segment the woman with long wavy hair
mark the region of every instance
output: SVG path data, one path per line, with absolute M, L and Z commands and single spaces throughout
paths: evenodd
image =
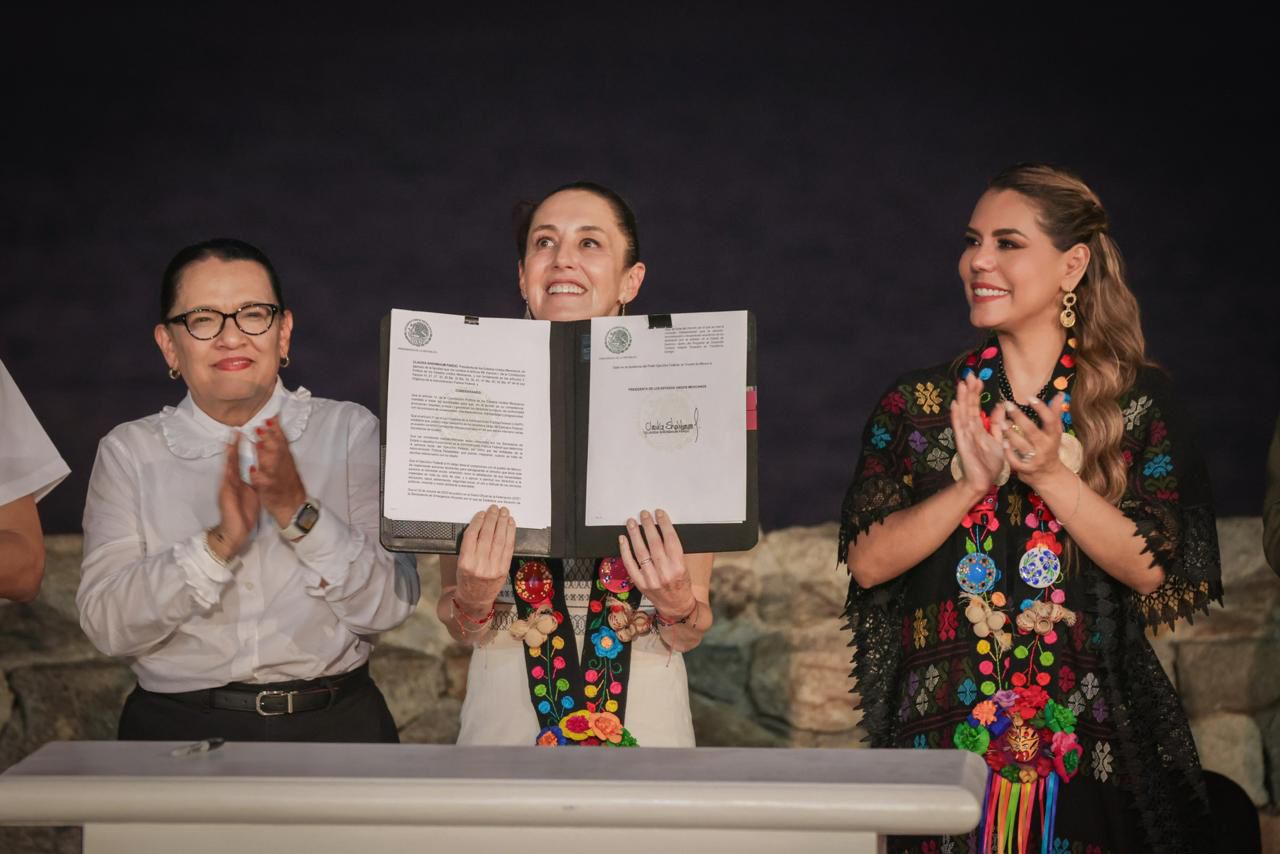
M 887 389 L 866 426 L 860 462 L 844 503 L 839 554 L 852 575 L 847 612 L 856 647 L 854 666 L 866 726 L 875 747 L 961 748 L 981 754 L 990 770 L 981 823 L 967 838 L 895 839 L 891 851 L 1198 851 L 1196 830 L 1207 809 L 1198 759 L 1181 705 L 1144 635 L 1144 627 L 1190 615 L 1221 595 L 1219 558 L 1206 472 L 1163 374 L 1145 358 L 1139 311 L 1098 196 L 1076 176 L 1054 167 L 1022 163 L 995 176 L 972 212 L 959 265 L 971 323 L 989 337 L 950 363 L 904 374 Z

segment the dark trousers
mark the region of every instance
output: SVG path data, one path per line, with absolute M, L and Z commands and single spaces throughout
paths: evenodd
M 180 700 L 173 695 L 151 692 L 137 685 L 127 699 L 121 714 L 117 737 L 123 740 L 193 741 L 215 737 L 235 741 L 399 743 L 395 722 L 382 694 L 371 679 L 363 679 L 356 685 L 339 693 L 329 708 L 271 716 L 262 716 L 253 711 L 226 710 L 192 702 L 188 693 Z

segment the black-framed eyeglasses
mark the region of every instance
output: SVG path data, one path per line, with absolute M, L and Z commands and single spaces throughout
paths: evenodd
M 165 319 L 167 324 L 182 323 L 192 337 L 198 340 L 212 340 L 222 333 L 228 318 L 233 319 L 239 330 L 248 335 L 261 335 L 269 330 L 280 307 L 273 304 L 248 304 L 231 313 L 224 312 L 210 308 L 199 308 Z

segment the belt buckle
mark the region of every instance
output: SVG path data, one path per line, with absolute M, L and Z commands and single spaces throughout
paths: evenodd
M 294 713 L 293 702 L 296 691 L 272 690 L 265 690 L 257 693 L 255 700 L 255 711 L 261 716 L 277 716 Z M 285 697 L 287 700 L 287 707 L 285 711 L 267 711 L 263 709 L 263 700 L 268 697 L 273 697 L 275 696 Z

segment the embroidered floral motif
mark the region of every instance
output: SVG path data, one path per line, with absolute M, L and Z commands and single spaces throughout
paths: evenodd
M 894 415 L 899 415 L 906 409 L 906 400 L 902 393 L 896 389 L 888 393 L 881 401 L 881 407 Z
M 918 649 L 923 648 L 926 643 L 928 635 L 928 623 L 924 616 L 923 609 L 917 609 L 915 613 L 913 640 L 914 647 Z
M 916 383 L 915 390 L 916 403 L 925 414 L 935 414 L 940 412 L 942 400 L 940 390 L 932 382 Z
M 1092 758 L 1092 768 L 1095 778 L 1104 783 L 1113 773 L 1113 757 L 1109 742 L 1100 741 L 1095 743 Z
M 912 432 L 908 439 L 908 444 L 918 453 L 922 453 L 928 446 L 928 440 L 917 430 Z
M 1144 475 L 1151 477 L 1163 477 L 1169 474 L 1173 468 L 1171 458 L 1166 454 L 1158 454 L 1145 464 L 1143 470 Z
M 932 448 L 926 457 L 926 461 L 930 467 L 936 471 L 940 471 L 950 465 L 951 456 L 940 448 Z
M 952 428 L 948 426 L 940 432 L 937 438 L 939 444 L 947 448 L 954 450 L 955 446 L 954 441 L 954 433 Z
M 1133 431 L 1140 420 L 1150 408 L 1152 404 L 1151 400 L 1147 395 L 1143 395 L 1138 398 L 1130 401 L 1129 403 L 1122 411 L 1126 430 Z
M 1081 687 L 1084 693 L 1085 699 L 1092 700 L 1099 690 L 1099 684 L 1097 676 L 1093 673 L 1089 672 L 1084 677 L 1081 682 Z
M 891 441 L 891 436 L 888 430 L 880 424 L 875 424 L 872 429 L 871 438 L 871 442 L 876 448 L 881 449 L 885 448 Z
M 952 600 L 948 599 L 940 606 L 938 620 L 938 631 L 939 639 L 943 641 L 954 640 L 959 621 L 957 610 Z

